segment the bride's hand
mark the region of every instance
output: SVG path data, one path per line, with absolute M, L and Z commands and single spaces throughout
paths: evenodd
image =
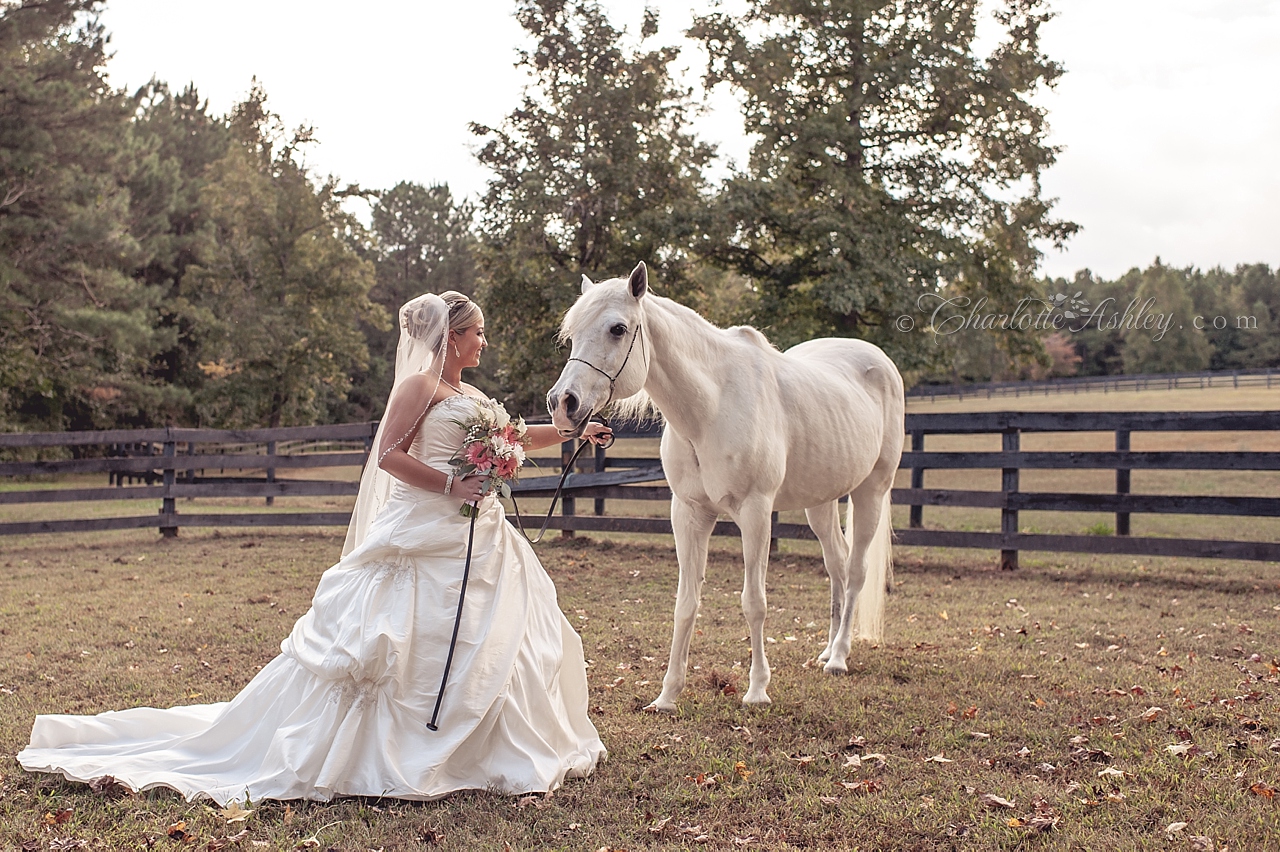
M 613 434 L 610 427 L 601 423 L 589 422 L 583 432 L 583 438 L 588 441 L 594 444 L 603 446 L 611 443 L 613 439 Z
M 479 501 L 483 493 L 486 482 L 486 477 L 480 476 L 470 476 L 454 481 L 450 494 L 464 502 L 474 503 Z

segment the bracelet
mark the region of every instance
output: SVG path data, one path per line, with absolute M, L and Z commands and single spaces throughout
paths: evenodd
M 453 473 L 448 474 L 443 492 L 446 495 L 450 494 L 452 486 L 455 476 Z

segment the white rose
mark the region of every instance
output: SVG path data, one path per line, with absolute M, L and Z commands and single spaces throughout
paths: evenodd
M 494 418 L 494 425 L 499 429 L 505 428 L 510 421 L 510 417 L 504 406 L 494 401 L 493 414 Z

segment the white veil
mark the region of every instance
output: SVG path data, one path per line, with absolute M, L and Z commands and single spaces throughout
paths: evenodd
M 374 519 L 387 503 L 394 478 L 379 467 L 382 459 L 387 453 L 401 445 L 424 416 L 439 386 L 446 352 L 449 309 L 445 302 L 436 294 L 425 294 L 406 303 L 399 311 L 400 334 L 397 349 L 394 380 L 388 403 L 388 408 L 402 382 L 411 375 L 425 373 L 436 379 L 431 392 L 424 400 L 422 411 L 417 415 L 408 431 L 385 449 L 381 449 L 385 428 L 389 419 L 385 414 L 380 423 L 361 477 L 359 491 L 352 514 L 342 556 L 347 556 L 363 542 Z

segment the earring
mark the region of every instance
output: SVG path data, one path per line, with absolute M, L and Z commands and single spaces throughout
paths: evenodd
M 460 358 L 460 352 L 455 342 L 454 348 L 455 352 L 455 356 Z

